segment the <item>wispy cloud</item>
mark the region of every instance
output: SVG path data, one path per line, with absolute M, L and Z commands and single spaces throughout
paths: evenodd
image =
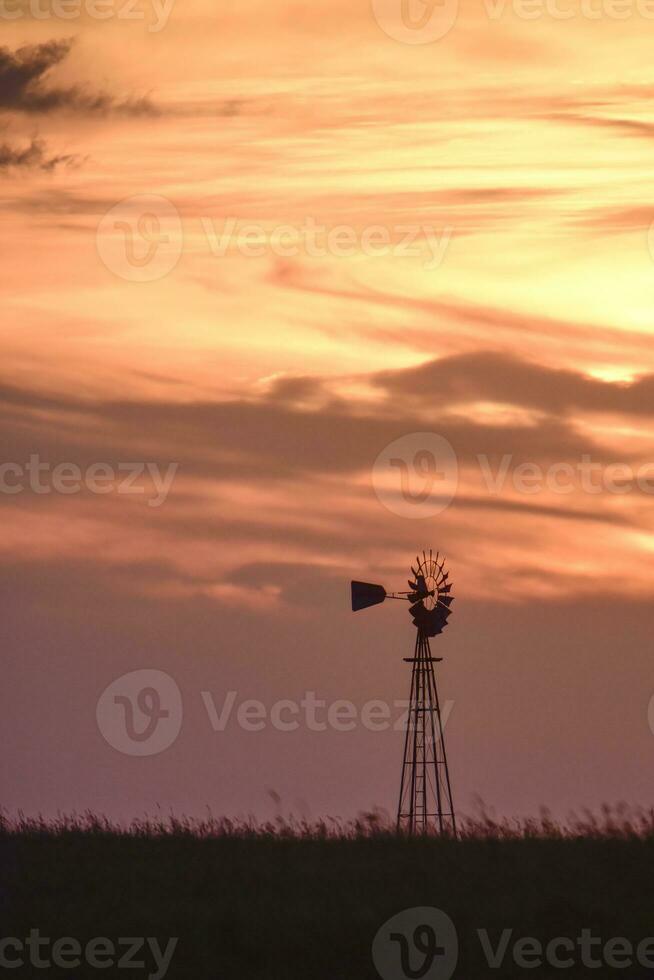
M 0 109 L 29 113 L 48 113 L 66 110 L 80 113 L 107 114 L 112 112 L 130 115 L 152 115 L 158 112 L 149 99 L 141 98 L 122 101 L 104 92 L 89 92 L 78 86 L 64 88 L 49 84 L 49 73 L 64 62 L 70 53 L 73 45 L 73 39 L 51 41 L 37 45 L 25 46 L 13 51 L 6 47 L 0 47 Z
M 38 139 L 33 139 L 27 146 L 21 147 L 13 146 L 7 143 L 0 144 L 0 173 L 5 173 L 14 169 L 23 170 L 29 170 L 33 169 L 47 172 L 51 172 L 58 166 L 74 166 L 81 158 L 71 154 L 58 155 L 52 156 L 48 154 L 45 141 Z

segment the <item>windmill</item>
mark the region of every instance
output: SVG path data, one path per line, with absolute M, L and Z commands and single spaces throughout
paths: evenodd
M 431 656 L 430 639 L 440 634 L 447 625 L 453 599 L 449 572 L 445 570 L 445 561 L 438 552 L 434 559 L 431 548 L 428 555 L 424 551 L 411 568 L 412 578 L 408 583 L 410 592 L 387 593 L 383 586 L 355 581 L 351 582 L 352 610 L 357 611 L 379 604 L 389 598 L 410 602 L 409 611 L 417 631 L 413 657 L 403 659 L 412 665 L 408 720 L 406 731 L 396 829 L 412 834 L 434 832 L 456 836 L 456 825 L 434 665 L 443 659 Z

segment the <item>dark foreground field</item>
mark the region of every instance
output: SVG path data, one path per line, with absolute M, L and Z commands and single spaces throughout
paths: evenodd
M 654 935 L 654 822 L 650 814 L 633 821 L 605 819 L 599 824 L 589 820 L 562 831 L 547 820 L 518 827 L 468 823 L 462 840 L 399 839 L 369 823 L 344 828 L 277 825 L 255 829 L 226 823 L 139 825 L 122 832 L 91 818 L 52 824 L 3 822 L 0 826 L 0 939 L 15 941 L 2 947 L 1 974 L 20 977 L 151 977 L 187 980 L 364 980 L 382 975 L 385 980 L 505 977 L 654 976 L 654 940 L 649 948 L 642 940 Z M 451 918 L 455 934 L 439 915 L 405 912 L 417 907 L 434 907 Z M 504 939 L 506 949 L 501 965 L 493 968 L 486 959 Z M 405 915 L 379 934 L 373 959 L 373 942 L 382 925 L 400 912 Z M 543 944 L 541 957 L 535 944 L 514 945 L 529 936 Z M 158 956 L 147 942 L 136 948 L 137 939 L 157 941 Z M 168 965 L 161 965 L 165 950 L 171 954 Z M 564 942 L 543 952 L 558 937 Z

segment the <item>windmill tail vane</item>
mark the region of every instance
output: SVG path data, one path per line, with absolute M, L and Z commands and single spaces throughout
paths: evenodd
M 382 603 L 387 599 L 409 601 L 409 612 L 417 631 L 413 655 L 403 659 L 412 666 L 408 717 L 405 739 L 397 817 L 397 831 L 412 834 L 436 833 L 456 837 L 456 824 L 439 697 L 434 666 L 443 659 L 431 656 L 430 638 L 440 635 L 447 626 L 454 597 L 444 558 L 430 551 L 416 557 L 415 567 L 411 565 L 412 578 L 408 581 L 409 591 L 390 593 L 381 585 L 356 581 L 351 582 L 352 610 L 356 612 Z

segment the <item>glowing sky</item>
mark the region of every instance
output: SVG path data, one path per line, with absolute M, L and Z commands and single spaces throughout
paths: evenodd
M 401 3 L 333 0 L 301 4 L 180 0 L 168 9 L 142 1 L 138 17 L 89 15 L 62 20 L 49 5 L 6 1 L 0 53 L 0 187 L 4 248 L 0 267 L 2 462 L 24 465 L 32 453 L 50 464 L 176 466 L 172 490 L 156 508 L 147 476 L 141 494 L 0 492 L 2 577 L 4 804 L 32 811 L 91 807 L 124 817 L 160 806 L 186 812 L 269 812 L 268 787 L 301 812 L 349 814 L 374 804 L 394 808 L 401 733 L 210 730 L 200 693 L 234 691 L 267 704 L 312 690 L 329 699 L 404 698 L 408 680 L 401 659 L 413 639 L 407 615 L 392 605 L 351 617 L 347 589 L 352 576 L 402 588 L 417 548 L 446 552 L 456 585 L 455 617 L 439 645 L 444 697 L 455 701 L 447 727 L 456 799 L 469 810 L 476 794 L 503 812 L 613 801 L 651 803 L 648 774 L 654 740 L 649 728 L 654 474 L 654 270 L 649 231 L 654 215 L 653 18 L 644 2 L 530 4 L 448 2 L 439 10 L 415 0 L 412 16 L 441 24 L 443 36 L 425 44 L 396 41 Z M 117 676 L 138 668 L 161 669 L 175 678 L 184 697 L 184 727 L 174 746 L 152 758 L 130 759 L 106 745 L 94 720 L 98 695 Z M 458 460 L 458 489 L 450 506 L 427 519 L 382 505 L 372 484 L 375 459 L 393 440 L 427 432 L 447 438 Z M 160 274 L 139 282 L 155 214 Z M 543 479 L 525 489 L 515 471 L 528 462 Z M 579 476 L 585 460 L 595 467 L 593 490 Z M 505 459 L 504 485 L 488 485 Z

